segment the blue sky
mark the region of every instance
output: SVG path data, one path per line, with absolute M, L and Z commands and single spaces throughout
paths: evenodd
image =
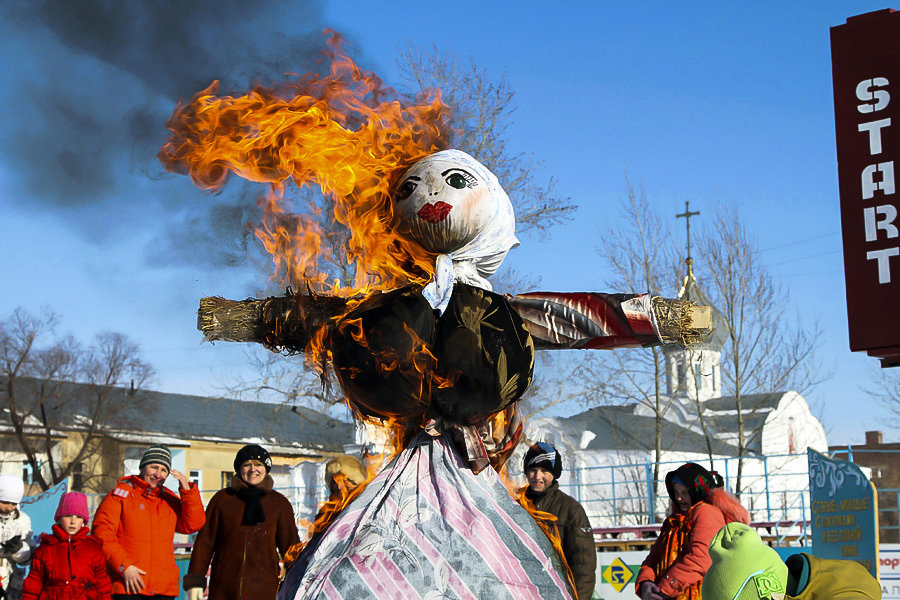
M 164 174 L 154 155 L 167 136 L 163 124 L 180 97 L 189 97 L 214 78 L 244 88 L 252 75 L 307 70 L 326 26 L 344 34 L 358 62 L 390 83 L 398 81 L 397 54 L 409 45 L 453 53 L 462 61 L 473 59 L 494 75 L 508 77 L 518 106 L 509 135 L 513 150 L 531 152 L 546 166 L 540 177 L 557 177 L 560 191 L 581 207 L 573 221 L 554 229 L 548 239 L 528 238 L 507 259 L 508 266 L 540 277 L 543 289 L 601 290 L 606 268 L 596 253 L 602 229 L 617 219 L 627 173 L 672 220 L 687 199 L 701 213 L 696 227 L 722 203 L 734 203 L 757 239 L 772 273 L 791 293 L 786 303 L 823 327 L 821 362 L 835 375 L 811 394 L 834 443 L 861 443 L 865 429 L 885 429 L 883 408 L 861 390 L 875 361 L 849 352 L 842 266 L 828 29 L 853 15 L 886 7 L 872 2 L 751 2 L 747 3 L 561 2 L 430 3 L 426 2 L 260 2 L 250 15 L 242 2 L 203 2 L 161 11 L 140 3 L 105 8 L 102 2 L 35 4 L 15 1 L 2 8 L 0 100 L 7 108 L 0 138 L 0 315 L 18 306 L 51 307 L 63 317 L 63 329 L 85 339 L 102 330 L 122 331 L 137 340 L 158 372 L 154 388 L 213 395 L 226 375 L 247 363 L 240 346 L 203 344 L 195 326 L 197 300 L 205 295 L 245 298 L 264 284 L 241 265 L 241 253 L 221 231 L 236 220 L 231 207 L 237 188 L 214 197 L 194 189 L 186 178 Z

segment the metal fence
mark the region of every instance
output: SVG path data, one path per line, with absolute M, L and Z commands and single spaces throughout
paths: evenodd
M 611 526 L 651 524 L 657 522 L 667 514 L 669 501 L 664 482 L 665 474 L 681 465 L 685 461 L 664 461 L 659 463 L 658 476 L 654 478 L 654 462 L 648 461 L 570 469 L 560 484 L 563 489 L 582 503 L 588 513 L 601 519 Z M 722 475 L 727 489 L 735 491 L 740 470 L 740 499 L 754 520 L 767 521 L 805 520 L 809 518 L 808 501 L 808 474 L 805 454 L 788 454 L 744 458 L 743 468 L 739 467 L 738 458 L 716 459 L 711 466 Z M 711 467 L 706 460 L 703 466 Z
M 580 467 L 568 470 L 560 480 L 560 487 L 583 505 L 596 529 L 615 533 L 631 528 L 641 529 L 661 522 L 669 511 L 669 500 L 664 481 L 665 474 L 686 461 L 665 461 L 659 463 L 658 476 L 654 477 L 654 462 L 647 461 L 609 465 Z M 792 454 L 744 457 L 744 464 L 741 470 L 739 500 L 750 512 L 751 520 L 769 529 L 776 542 L 789 541 L 803 545 L 809 543 L 810 505 L 807 454 Z M 879 488 L 878 503 L 880 538 L 882 543 L 900 543 L 900 488 Z M 738 482 L 739 458 L 721 458 L 713 461 L 712 468 L 721 474 L 729 491 L 735 492 Z M 854 456 L 840 450 L 841 455 L 853 461 Z M 702 464 L 710 469 L 709 460 Z

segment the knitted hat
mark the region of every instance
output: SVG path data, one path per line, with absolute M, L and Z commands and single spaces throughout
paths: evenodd
M 171 470 L 171 452 L 168 446 L 161 444 L 152 445 L 145 450 L 141 458 L 139 465 L 139 469 L 140 469 L 149 464 L 158 464 L 166 467 L 166 469 Z
M 713 488 L 722 487 L 724 483 L 720 475 L 714 471 L 710 472 L 697 463 L 687 463 L 673 471 L 666 474 L 665 483 L 669 496 L 674 499 L 673 484 L 677 482 L 682 483 L 687 489 L 692 505 L 706 499 Z
M 267 450 L 256 444 L 249 444 L 241 448 L 237 453 L 233 464 L 235 472 L 239 472 L 241 465 L 250 460 L 256 460 L 262 463 L 265 467 L 266 473 L 270 472 L 272 465 L 271 458 Z
M 788 575 L 788 568 L 775 550 L 766 545 L 754 529 L 741 523 L 732 522 L 721 528 L 712 540 L 709 551 L 712 565 L 704 577 L 702 585 L 702 600 L 757 600 L 771 598 L 773 593 L 785 594 Z
M 21 501 L 24 494 L 24 482 L 20 477 L 10 474 L 0 474 L 0 502 L 4 502 L 8 503 L 17 504 Z
M 326 465 L 325 478 L 329 487 L 337 474 L 342 473 L 348 481 L 356 485 L 364 483 L 367 479 L 366 471 L 360 461 L 354 457 L 349 455 L 343 455 L 330 460 Z
M 67 492 L 62 495 L 53 519 L 56 521 L 65 516 L 74 515 L 82 517 L 86 523 L 89 521 L 90 517 L 86 495 L 79 492 Z
M 562 472 L 562 466 L 561 457 L 558 451 L 551 445 L 545 442 L 538 442 L 530 447 L 525 455 L 523 469 L 526 473 L 530 469 L 538 467 L 543 469 L 553 474 L 554 479 L 558 480 Z

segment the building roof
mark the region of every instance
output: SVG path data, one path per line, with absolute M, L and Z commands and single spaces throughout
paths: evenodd
M 558 422 L 576 439 L 585 430 L 593 432 L 596 437 L 587 444 L 587 450 L 653 450 L 655 446 L 655 433 L 656 421 L 653 416 L 635 414 L 634 405 L 613 405 L 593 408 L 570 417 L 559 418 Z M 704 436 L 691 429 L 663 419 L 661 431 L 661 446 L 664 451 L 676 450 L 686 452 L 707 453 L 707 445 Z M 737 455 L 737 450 L 734 446 L 714 438 L 711 441 L 713 455 Z
M 160 438 L 238 443 L 258 443 L 280 453 L 342 452 L 344 444 L 354 441 L 354 425 L 310 409 L 282 404 L 168 393 L 124 388 L 113 388 L 105 402 L 117 408 L 109 412 L 103 424 L 104 433 L 116 438 L 135 439 L 137 433 L 145 441 Z M 70 423 L 75 429 L 88 418 L 89 409 L 96 404 L 89 398 L 99 387 L 94 385 L 32 378 L 20 378 L 17 382 L 20 392 L 24 391 L 36 398 L 42 387 L 53 386 L 52 397 L 59 400 L 45 402 L 49 420 L 59 429 Z
M 776 408 L 787 392 L 778 392 L 751 394 L 746 394 L 741 396 L 741 404 L 742 412 L 746 413 L 753 412 L 763 412 L 767 413 Z M 725 396 L 708 399 L 704 404 L 705 411 L 734 411 L 736 406 L 736 398 L 733 396 Z

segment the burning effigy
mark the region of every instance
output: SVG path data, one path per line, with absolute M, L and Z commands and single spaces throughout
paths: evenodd
M 517 244 L 513 205 L 494 173 L 469 154 L 450 148 L 450 113 L 437 91 L 411 99 L 392 92 L 341 53 L 339 36 L 333 34 L 329 75 L 308 74 L 277 88 L 257 87 L 240 96 L 218 96 L 215 83 L 178 107 L 167 125 L 173 134 L 159 156 L 168 169 L 189 174 L 197 186 L 218 191 L 231 175 L 268 185 L 256 234 L 273 258 L 275 271 L 302 293 L 238 301 L 215 297 L 201 299 L 197 325 L 209 341 L 255 342 L 280 353 L 303 353 L 311 365 L 334 372 L 351 408 L 359 418 L 385 426 L 395 442 L 395 456 L 375 477 L 317 518 L 311 541 L 291 550 L 279 598 L 574 598 L 566 565 L 543 526 L 511 495 L 498 472 L 522 436 L 522 422 L 515 405 L 531 383 L 536 349 L 648 346 L 667 341 L 686 343 L 705 334 L 709 319 L 698 306 L 642 294 L 554 293 L 496 294 L 488 279 Z M 328 204 L 297 211 L 290 190 L 317 185 Z M 322 264 L 339 262 L 346 277 L 329 276 Z

